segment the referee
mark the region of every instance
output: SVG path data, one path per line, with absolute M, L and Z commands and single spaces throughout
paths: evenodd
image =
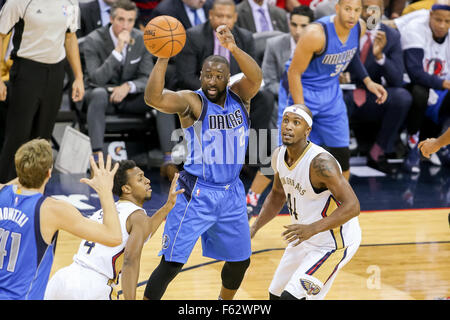
M 77 39 L 75 33 L 78 28 L 79 14 L 78 0 L 10 0 L 5 3 L 0 12 L 0 40 L 1 40 L 14 28 L 12 59 L 13 65 L 10 71 L 10 81 L 11 87 L 8 110 L 6 120 L 5 139 L 0 158 L 0 183 L 4 183 L 16 177 L 14 162 L 14 154 L 22 144 L 36 137 L 50 139 L 58 111 L 61 105 L 65 72 L 64 67 L 66 57 L 73 71 L 75 78 L 72 88 L 72 99 L 76 102 L 82 100 L 84 93 L 84 86 Z M 4 101 L 6 97 L 6 86 L 0 79 L 0 101 Z M 0 41 L 0 53 L 3 48 Z

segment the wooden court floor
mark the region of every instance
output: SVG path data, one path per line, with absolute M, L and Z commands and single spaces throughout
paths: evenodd
M 362 244 L 353 258 L 340 272 L 326 298 L 334 300 L 411 300 L 438 299 L 450 297 L 450 240 L 449 217 L 450 207 L 441 209 L 430 209 L 387 211 L 372 211 L 362 212 L 359 218 L 362 231 Z M 266 300 L 268 296 L 268 288 L 275 270 L 283 253 L 285 245 L 281 237 L 282 226 L 290 223 L 290 216 L 280 215 L 259 231 L 252 242 L 252 261 L 240 289 L 236 295 L 236 299 L 249 300 Z M 201 256 L 201 245 L 198 241 L 189 260 L 182 271 L 169 286 L 163 299 L 184 300 L 216 300 L 221 286 L 220 274 L 223 263 Z M 137 299 L 142 299 L 146 281 L 160 260 L 157 254 L 161 246 L 161 238 L 164 222 L 156 233 L 145 245 L 142 254 Z M 65 232 L 60 232 L 51 275 L 60 268 L 70 264 L 79 244 L 80 240 Z

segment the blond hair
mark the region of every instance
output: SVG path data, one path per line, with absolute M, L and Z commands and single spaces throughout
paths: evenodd
M 52 149 L 49 142 L 44 139 L 34 139 L 22 145 L 17 151 L 15 155 L 15 165 L 18 178 L 21 185 L 26 188 L 37 188 L 41 187 L 47 177 L 48 170 L 52 168 L 53 164 L 53 156 Z

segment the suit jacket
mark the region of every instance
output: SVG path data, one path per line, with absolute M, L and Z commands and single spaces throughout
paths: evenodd
M 282 75 L 285 70 L 285 63 L 289 60 L 291 51 L 291 37 L 290 33 L 288 33 L 277 36 L 268 39 L 266 45 L 266 49 L 263 60 L 262 65 L 262 69 L 265 86 L 265 88 L 277 96 L 278 94 L 280 80 Z M 280 48 L 284 48 L 281 51 Z
M 239 27 L 244 28 L 254 33 L 256 32 L 256 28 L 252 11 L 248 0 L 244 0 L 235 7 L 238 13 L 238 17 L 236 25 Z M 289 28 L 287 15 L 286 11 L 278 7 L 269 5 L 268 8 L 269 14 L 274 30 L 285 32 L 289 32 Z
M 364 65 L 368 73 L 372 80 L 378 83 L 381 83 L 381 77 L 384 77 L 386 81 L 386 87 L 402 87 L 403 83 L 404 63 L 403 58 L 403 54 L 400 41 L 400 33 L 396 30 L 384 24 L 380 24 L 380 30 L 385 32 L 387 41 L 383 51 L 385 58 L 385 62 L 382 66 L 377 63 L 371 49 L 370 49 Z M 358 83 L 359 86 L 364 87 L 363 83 Z
M 92 0 L 94 1 L 79 3 L 80 11 L 80 29 L 76 33 L 78 38 L 84 37 L 97 28 L 102 27 L 102 23 L 99 4 L 97 0 Z
M 199 77 L 203 62 L 207 57 L 214 54 L 214 36 L 212 26 L 208 21 L 203 24 L 194 27 L 186 31 L 186 43 L 182 51 L 176 57 L 176 70 L 178 82 L 178 86 L 183 89 L 196 90 L 200 88 L 200 82 Z M 255 47 L 252 33 L 247 30 L 234 26 L 232 32 L 237 46 L 252 57 L 255 58 Z M 230 71 L 231 75 L 241 72 L 237 62 L 230 53 Z
M 131 36 L 135 41 L 133 45 L 128 45 L 127 52 L 124 63 L 118 61 L 112 53 L 115 47 L 109 32 L 110 24 L 95 30 L 88 35 L 82 46 L 84 54 L 88 84 L 89 87 L 102 86 L 115 86 L 123 84 L 125 82 L 132 81 L 136 87 L 136 93 L 144 92 L 148 77 L 153 67 L 152 55 L 146 50 L 143 40 L 142 32 L 136 29 L 132 29 Z
M 150 16 L 150 20 L 157 16 L 164 15 L 168 15 L 174 17 L 180 21 L 183 25 L 186 30 L 192 27 L 192 25 L 189 19 L 183 4 L 182 0 L 164 0 L 160 2 L 152 12 Z M 212 0 L 207 0 L 204 5 L 203 8 L 205 15 L 206 19 L 208 19 L 209 13 L 210 8 L 211 10 L 212 4 Z

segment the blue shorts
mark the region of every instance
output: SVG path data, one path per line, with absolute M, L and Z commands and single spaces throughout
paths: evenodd
M 309 139 L 314 143 L 318 145 L 337 148 L 348 147 L 350 143 L 350 136 L 349 123 L 347 113 L 347 109 L 343 97 L 341 89 L 337 86 L 330 86 L 319 90 L 315 90 L 303 87 L 303 93 L 305 104 L 310 110 L 313 116 L 313 124 Z M 279 130 L 281 130 L 282 113 L 286 107 L 293 104 L 291 96 L 289 96 L 287 104 L 279 109 L 278 120 Z M 280 142 L 281 144 L 281 135 Z
M 228 185 L 210 184 L 182 170 L 179 177 L 177 189 L 185 188 L 185 192 L 178 196 L 176 204 L 168 215 L 164 228 L 162 249 L 158 255 L 164 254 L 165 260 L 182 263 L 186 263 L 197 240 L 201 235 L 202 241 L 203 256 L 225 261 L 242 261 L 248 259 L 251 255 L 251 243 L 246 204 L 246 196 L 244 187 L 239 178 Z

